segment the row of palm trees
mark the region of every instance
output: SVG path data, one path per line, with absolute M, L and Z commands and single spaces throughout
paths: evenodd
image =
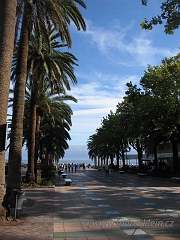
M 4 29 L 11 32 L 11 36 L 1 36 L 0 40 L 0 44 L 9 45 L 11 49 L 8 54 L 8 49 L 1 49 L 9 58 L 6 75 L 10 72 L 10 65 L 12 61 L 11 79 L 14 83 L 13 87 L 12 118 L 11 120 L 8 169 L 8 176 L 5 196 L 9 196 L 13 189 L 21 189 L 21 183 L 22 144 L 25 143 L 28 149 L 28 172 L 29 180 L 34 181 L 35 179 L 36 162 L 39 156 L 45 163 L 50 163 L 54 157 L 57 159 L 64 156 L 64 152 L 68 147 L 67 140 L 71 138 L 68 132 L 70 130 L 72 110 L 64 101 L 69 100 L 76 102 L 75 98 L 66 94 L 66 90 L 71 90 L 71 83 L 76 85 L 77 81 L 74 72 L 74 67 L 77 66 L 77 60 L 74 55 L 66 51 L 60 51 L 60 49 L 72 47 L 72 41 L 69 30 L 69 27 L 72 21 L 78 30 L 86 30 L 86 25 L 78 6 L 86 8 L 85 3 L 81 0 L 71 0 L 67 1 L 61 0 L 23 0 L 11 1 L 11 4 L 5 0 L 0 6 L 2 10 Z M 0 102 L 5 99 L 0 127 L 5 124 L 7 115 L 7 93 L 9 86 L 0 91 Z M 0 162 L 2 167 L 1 184 L 2 189 L 0 198 L 3 203 L 5 181 L 4 172 L 5 156 L 4 149 L 0 149 Z M 5 73 L 0 75 L 0 88 L 4 83 Z M 4 60 L 1 56 L 0 61 L 0 71 L 3 67 L 2 66 Z M 8 21 L 10 19 L 13 26 L 9 26 Z M 6 76 L 6 86 L 10 79 L 10 75 L 8 80 Z M 3 206 L 8 205 L 4 201 Z M 2 30 L 1 35 L 6 32 Z M 15 21 L 15 28 L 12 22 Z M 14 54 L 12 59 L 12 50 Z

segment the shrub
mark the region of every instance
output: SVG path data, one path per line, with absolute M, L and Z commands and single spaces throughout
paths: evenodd
M 43 166 L 41 174 L 42 182 L 47 181 L 45 182 L 50 182 L 51 180 L 52 184 L 55 178 L 56 168 L 56 167 L 52 165 L 46 165 L 44 166 Z

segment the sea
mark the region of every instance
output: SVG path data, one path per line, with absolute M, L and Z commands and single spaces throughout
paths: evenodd
M 65 151 L 65 155 L 64 158 L 59 159 L 59 162 L 60 164 L 65 163 L 74 163 L 79 164 L 83 163 L 86 165 L 91 164 L 89 165 L 94 165 L 94 160 L 91 160 L 89 157 L 87 147 L 86 145 L 71 145 L 68 150 Z M 131 152 L 126 154 L 125 159 L 126 165 L 134 165 L 134 166 L 138 165 L 137 154 L 133 152 Z M 22 163 L 26 164 L 28 163 L 27 150 L 23 149 L 22 154 Z M 8 159 L 8 154 L 6 154 L 6 159 Z M 114 163 L 116 166 L 116 161 L 114 158 Z M 120 165 L 122 165 L 122 161 L 120 159 Z
M 90 164 L 91 166 L 95 165 L 95 164 L 94 160 L 89 159 L 85 159 L 81 158 L 82 159 L 61 159 L 57 162 L 61 164 L 66 163 L 83 164 L 83 162 L 86 166 Z M 129 155 L 128 157 L 128 154 L 126 160 L 125 158 L 125 163 L 126 165 L 130 165 L 137 166 L 138 164 L 138 162 L 137 155 Z M 22 163 L 26 164 L 28 163 L 27 159 L 23 159 Z M 114 158 L 114 163 L 116 166 L 116 161 Z M 122 165 L 122 160 L 120 160 L 120 165 Z M 55 161 L 54 164 L 56 163 Z

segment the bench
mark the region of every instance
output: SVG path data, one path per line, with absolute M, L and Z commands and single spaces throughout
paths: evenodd
M 67 174 L 65 173 L 63 173 L 62 176 L 64 178 L 66 178 Z
M 58 175 L 60 180 L 60 175 L 64 173 L 64 171 L 62 170 L 58 170 Z
M 64 171 L 62 170 L 58 170 L 58 175 L 60 175 L 64 173 Z
M 125 172 L 121 170 L 120 169 L 119 173 L 122 174 Z
M 170 179 L 175 180 L 178 182 L 180 181 L 180 177 L 173 177 Z
M 65 185 L 67 186 L 71 186 L 69 185 L 73 182 L 72 181 L 71 179 L 65 179 Z
M 143 173 L 139 173 L 137 174 L 141 177 L 144 177 L 148 174 Z

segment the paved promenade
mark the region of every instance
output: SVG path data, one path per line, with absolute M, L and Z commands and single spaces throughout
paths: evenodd
M 87 169 L 86 171 L 80 170 L 73 173 L 67 173 L 69 178 L 73 181 L 71 186 L 65 186 L 63 177 L 59 180 L 57 175 L 55 188 L 33 188 L 25 189 L 27 199 L 24 204 L 24 208 L 20 213 L 20 218 L 15 222 L 10 221 L 9 225 L 0 226 L 0 240 L 66 240 L 116 240 L 120 239 L 125 240 L 142 240 L 150 240 L 154 239 L 159 240 L 169 240 L 180 239 L 180 183 L 173 182 L 170 180 L 150 177 L 146 176 L 145 178 L 140 177 L 136 174 L 116 174 L 106 177 L 104 172 L 98 172 L 97 170 Z

